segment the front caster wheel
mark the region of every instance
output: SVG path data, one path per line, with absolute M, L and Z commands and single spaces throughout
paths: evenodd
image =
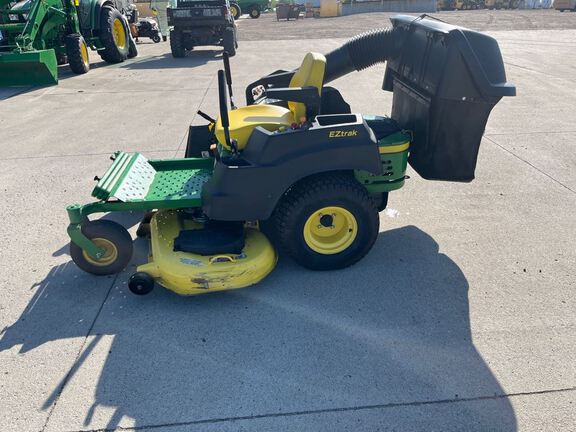
M 126 267 L 132 257 L 133 249 L 132 238 L 126 229 L 122 226 L 115 222 L 107 220 L 97 220 L 82 224 L 82 233 L 96 245 L 104 251 L 103 255 L 97 259 L 92 257 L 79 246 L 72 242 L 70 244 L 70 254 L 72 259 L 77 266 L 86 272 L 97 275 L 109 275 L 118 273 Z
M 130 277 L 128 284 L 129 288 L 131 292 L 137 295 L 144 295 L 149 294 L 153 290 L 154 286 L 154 280 L 151 276 L 146 273 L 142 272 L 137 272 Z

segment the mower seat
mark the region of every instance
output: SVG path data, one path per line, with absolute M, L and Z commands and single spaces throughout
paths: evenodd
M 306 104 L 299 102 L 287 101 L 288 108 L 275 105 L 260 104 L 247 106 L 228 112 L 230 137 L 235 140 L 239 151 L 244 149 L 254 128 L 258 126 L 270 131 L 276 130 L 282 126 L 289 126 L 293 123 L 299 123 L 301 119 L 306 117 L 307 109 Z M 290 82 L 289 88 L 315 87 L 318 91 L 318 95 L 321 96 L 326 60 L 322 54 L 310 52 L 305 56 L 301 65 L 292 78 Z M 216 123 L 215 132 L 218 142 L 227 147 L 220 116 Z

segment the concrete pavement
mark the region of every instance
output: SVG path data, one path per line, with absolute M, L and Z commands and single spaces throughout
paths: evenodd
M 199 49 L 180 62 L 170 58 L 168 43 L 140 45 L 141 56 L 124 64 L 104 67 L 93 57 L 93 70 L 83 76 L 71 76 L 64 67 L 61 85 L 14 94 L 3 90 L 0 105 L 0 198 L 4 204 L 0 258 L 0 431 L 164 430 L 169 431 L 361 431 L 390 430 L 545 431 L 575 430 L 576 414 L 576 270 L 576 175 L 574 109 L 575 30 L 492 32 L 500 42 L 510 80 L 518 86 L 518 97 L 503 100 L 492 113 L 480 152 L 476 181 L 470 184 L 427 182 L 412 172 L 406 187 L 390 196 L 390 212 L 381 214 L 381 233 L 372 252 L 356 266 L 339 272 L 313 273 L 284 258 L 264 282 L 245 290 L 187 299 L 158 288 L 143 299 L 130 294 L 125 283 L 136 265 L 145 260 L 146 244 L 137 239 L 133 264 L 119 276 L 98 278 L 83 273 L 70 262 L 67 245 L 65 205 L 89 200 L 93 175 L 101 175 L 109 164 L 108 155 L 113 150 L 141 151 L 153 157 L 181 156 L 188 123 L 201 121 L 194 114 L 198 108 L 217 114 L 215 73 L 221 64 L 218 51 Z M 255 78 L 279 68 L 296 67 L 307 50 L 325 52 L 339 45 L 339 38 L 244 41 L 232 63 L 237 102 L 243 102 L 243 87 Z M 355 112 L 388 113 L 391 98 L 380 90 L 383 68 L 378 67 L 335 81 Z M 139 215 L 114 216 L 134 231 Z M 241 21 L 241 30 L 256 24 Z

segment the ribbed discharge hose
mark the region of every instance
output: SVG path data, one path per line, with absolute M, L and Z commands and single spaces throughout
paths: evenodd
M 401 30 L 388 28 L 382 29 L 374 29 L 356 36 L 351 39 L 338 48 L 332 51 L 326 55 L 326 66 L 324 78 L 325 84 L 351 72 L 355 71 L 359 71 L 372 66 L 378 63 L 384 62 L 394 57 L 399 53 L 401 44 Z

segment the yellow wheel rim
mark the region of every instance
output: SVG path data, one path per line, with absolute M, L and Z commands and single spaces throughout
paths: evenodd
M 347 249 L 354 241 L 357 235 L 358 228 L 356 219 L 351 212 L 341 207 L 325 207 L 316 211 L 308 217 L 303 229 L 304 239 L 308 247 L 314 251 L 326 255 L 337 254 Z
M 126 45 L 126 34 L 124 26 L 120 18 L 116 18 L 113 23 L 112 33 L 114 41 L 116 45 L 119 49 L 124 49 Z
M 82 60 L 86 66 L 87 65 L 89 64 L 89 60 L 87 47 L 85 43 L 83 41 L 81 44 L 81 54 Z
M 106 239 L 102 238 L 95 238 L 91 240 L 96 246 L 105 250 L 104 254 L 101 258 L 97 260 L 93 258 L 85 251 L 83 251 L 83 256 L 86 261 L 91 264 L 100 267 L 107 266 L 115 262 L 118 257 L 118 250 L 116 246 L 110 241 Z

